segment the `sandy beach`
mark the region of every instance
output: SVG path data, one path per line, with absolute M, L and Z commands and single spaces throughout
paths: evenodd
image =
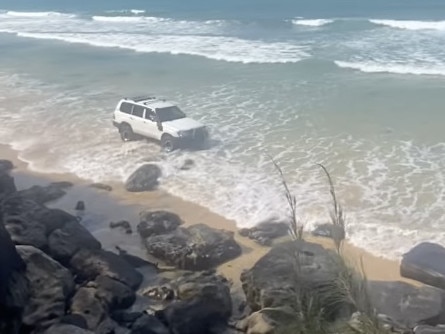
M 186 225 L 191 225 L 197 223 L 203 223 L 215 228 L 228 230 L 234 233 L 236 241 L 242 246 L 243 252 L 241 256 L 220 266 L 217 270 L 233 282 L 234 288 L 240 288 L 239 278 L 242 271 L 249 268 L 270 249 L 262 246 L 253 241 L 239 235 L 235 222 L 218 215 L 199 205 L 186 201 L 160 190 L 141 193 L 130 193 L 125 190 L 122 183 L 108 184 L 114 188 L 109 192 L 89 187 L 91 183 L 87 180 L 82 180 L 71 174 L 45 174 L 37 173 L 29 169 L 26 163 L 18 159 L 18 153 L 5 145 L 0 145 L 0 157 L 12 161 L 15 166 L 13 173 L 18 188 L 22 189 L 35 185 L 42 185 L 56 181 L 68 181 L 73 183 L 74 185 L 63 198 L 49 205 L 73 213 L 77 201 L 82 200 L 86 203 L 85 220 L 86 227 L 102 242 L 104 248 L 114 250 L 117 245 L 136 255 L 146 257 L 146 253 L 141 244 L 137 233 L 126 235 L 119 231 L 111 230 L 108 225 L 110 221 L 115 221 L 124 219 L 130 221 L 134 232 L 138 223 L 139 212 L 143 210 L 168 210 L 174 212 L 180 216 Z M 367 278 L 371 280 L 388 281 L 400 280 L 414 284 L 419 284 L 401 277 L 399 271 L 399 262 L 385 259 L 375 256 L 346 242 L 343 246 L 343 253 L 351 265 L 359 269 L 362 261 Z M 306 240 L 320 244 L 327 248 L 333 248 L 333 243 L 330 239 L 314 237 L 307 235 Z

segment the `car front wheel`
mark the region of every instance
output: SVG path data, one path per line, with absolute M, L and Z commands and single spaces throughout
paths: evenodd
M 161 146 L 164 152 L 171 152 L 175 150 L 177 148 L 175 138 L 170 135 L 163 135 L 161 139 Z
M 132 129 L 130 125 L 126 124 L 122 124 L 119 129 L 120 134 L 122 141 L 126 142 L 134 140 L 134 136 L 135 137 Z

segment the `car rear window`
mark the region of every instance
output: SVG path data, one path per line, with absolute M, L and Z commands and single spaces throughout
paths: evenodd
M 123 102 L 120 107 L 120 111 L 124 113 L 131 114 L 132 108 L 132 104 L 125 102 Z

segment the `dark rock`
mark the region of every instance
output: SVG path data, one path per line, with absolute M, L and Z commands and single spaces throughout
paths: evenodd
M 174 231 L 168 234 L 154 235 L 149 237 L 144 240 L 145 246 L 148 252 L 152 255 L 168 264 L 182 269 L 195 270 L 205 270 L 216 266 L 226 261 L 233 259 L 241 254 L 241 248 L 234 239 L 232 232 L 214 229 L 204 224 L 199 224 L 184 228 L 178 228 Z
M 135 192 L 150 191 L 155 189 L 158 185 L 158 180 L 161 175 L 161 169 L 157 165 L 151 164 L 147 164 L 140 167 L 130 176 L 126 182 L 125 187 L 127 191 L 131 192 Z
M 61 228 L 69 222 L 76 221 L 75 217 L 61 210 L 55 209 L 49 209 L 31 200 L 24 199 L 14 195 L 2 201 L 1 210 L 3 213 L 3 221 L 14 242 L 17 244 L 31 245 L 41 249 L 46 250 L 48 241 L 47 236 L 56 229 Z
M 116 309 L 122 309 L 130 307 L 134 303 L 136 296 L 133 290 L 125 284 L 118 281 L 109 277 L 100 275 L 96 278 L 94 282 L 97 288 L 96 296 L 101 300 L 108 306 L 108 310 L 112 311 Z
M 443 326 L 436 326 L 436 327 L 424 325 L 420 325 L 415 327 L 413 332 L 415 333 L 413 334 L 445 334 L 445 327 Z
M 118 323 L 128 328 L 130 328 L 135 321 L 144 314 L 140 312 L 131 312 L 120 310 L 111 313 L 111 315 L 112 319 L 116 321 Z
M 88 325 L 86 320 L 82 315 L 78 314 L 69 314 L 60 318 L 60 323 L 64 324 L 68 324 L 76 326 L 83 329 L 88 329 Z
M 302 241 L 292 241 L 276 245 L 250 269 L 242 273 L 241 277 L 242 287 L 246 296 L 247 304 L 253 312 L 267 309 L 271 311 L 268 315 L 280 320 L 282 325 L 286 325 L 282 319 L 289 319 L 289 313 L 297 313 L 295 302 L 297 298 L 301 299 L 313 296 L 322 306 L 329 302 L 330 306 L 327 310 L 326 317 L 334 320 L 346 314 L 352 313 L 351 306 L 339 301 L 333 303 L 329 287 L 333 286 L 338 274 L 340 260 L 334 252 L 325 249 L 319 245 Z M 299 264 L 297 270 L 297 259 Z
M 142 238 L 146 238 L 153 235 L 164 234 L 173 231 L 183 223 L 180 217 L 176 214 L 171 212 L 165 211 L 151 211 L 147 212 L 141 212 L 140 215 L 141 222 L 138 224 L 137 229 Z
M 101 183 L 94 183 L 89 185 L 91 186 L 89 187 L 95 188 L 101 190 L 108 191 L 112 191 L 113 188 L 111 186 Z
M 49 254 L 55 259 L 63 263 L 68 263 L 74 254 L 81 248 L 97 250 L 101 248 L 100 242 L 95 239 L 88 230 L 83 227 L 76 219 L 67 223 L 61 228 L 57 229 L 50 234 L 48 238 L 48 242 Z
M 65 189 L 65 185 L 61 185 L 56 183 L 55 184 L 51 184 L 47 186 L 32 186 L 31 188 L 19 191 L 15 195 L 24 199 L 28 199 L 40 204 L 44 204 L 48 202 L 56 200 L 64 196 L 67 193 L 63 190 Z
M 182 170 L 190 170 L 195 164 L 195 162 L 191 159 L 186 159 L 183 164 L 180 168 Z
M 166 323 L 172 333 L 190 334 L 197 333 L 209 333 L 216 327 L 225 326 L 231 315 L 232 306 L 229 286 L 225 278 L 209 273 L 196 273 L 198 274 L 186 275 L 174 283 L 177 287 L 177 295 L 181 300 L 169 305 L 163 310 L 156 313 L 158 317 Z
M 74 325 L 68 324 L 55 324 L 43 333 L 46 334 L 96 334 L 88 330 L 84 329 L 83 329 Z
M 135 268 L 139 268 L 147 266 L 149 266 L 157 268 L 157 264 L 153 263 L 134 255 L 130 254 L 125 250 L 121 248 L 118 246 L 115 247 L 118 251 L 119 256 L 123 258 L 124 260 Z
M 442 303 L 445 299 L 445 292 L 435 288 L 424 286 L 420 287 L 416 287 L 403 282 L 385 282 L 373 281 L 368 283 L 369 285 L 368 291 L 373 304 L 379 313 L 387 315 L 397 323 L 402 324 L 411 328 L 418 324 L 425 323 L 435 325 L 445 321 L 445 310 Z
M 132 229 L 130 224 L 128 221 L 122 220 L 123 221 L 114 222 L 110 222 L 109 226 L 110 226 L 111 229 L 115 228 L 120 227 L 124 230 L 126 234 L 130 234 L 132 233 Z
M 131 328 L 131 334 L 169 334 L 169 331 L 162 322 L 158 320 L 155 316 L 144 314 L 142 316 L 138 317 L 134 323 Z M 203 333 L 204 332 L 197 332 L 194 334 Z
M 95 331 L 95 334 L 131 334 L 130 330 L 126 328 L 120 327 L 118 323 L 117 323 L 113 320 L 109 318 L 107 318 L 99 324 Z
M 345 233 L 344 229 L 336 225 L 334 225 L 329 223 L 327 224 L 323 224 L 316 227 L 314 231 L 311 233 L 315 236 L 330 238 L 334 239 L 343 240 L 345 239 Z
M 14 168 L 14 166 L 12 162 L 8 160 L 2 159 L 0 159 L 0 174 L 3 173 L 8 172 Z
M 87 281 L 94 280 L 97 276 L 101 275 L 110 277 L 124 283 L 134 289 L 138 288 L 142 281 L 142 274 L 137 271 L 129 264 L 119 256 L 111 252 L 103 250 L 94 250 L 82 249 L 73 256 L 70 262 L 72 270 L 77 274 L 79 278 Z
M 289 225 L 286 223 L 273 221 L 271 222 L 265 222 L 261 223 L 254 227 L 249 229 L 242 229 L 239 231 L 240 235 L 244 236 L 256 241 L 262 245 L 270 245 L 273 239 L 277 238 L 282 237 L 288 234 L 289 230 Z
M 74 289 L 73 277 L 69 271 L 37 248 L 30 246 L 17 246 L 17 250 L 27 265 L 26 276 L 28 278 L 30 290 L 30 299 L 25 308 L 23 316 L 23 322 L 26 326 L 38 328 L 46 328 L 54 324 L 57 319 L 65 314 L 66 304 L 66 300 L 72 293 Z
M 66 224 L 79 221 L 76 218 L 76 217 L 62 210 L 58 209 L 43 209 L 41 213 L 37 217 L 39 222 L 46 226 L 46 234 L 48 235 L 54 231 L 54 230 L 63 228 Z
M 445 248 L 439 245 L 427 242 L 419 244 L 413 248 L 407 253 L 403 255 L 403 257 L 400 268 L 401 276 L 408 278 L 443 289 L 445 289 Z
M 72 314 L 78 314 L 85 318 L 88 328 L 89 329 L 94 331 L 97 327 L 106 317 L 106 310 L 104 306 L 101 302 L 96 296 L 97 290 L 92 287 L 80 287 L 77 291 L 72 300 L 70 308 Z
M 80 211 L 84 211 L 85 209 L 85 205 L 84 201 L 79 201 L 76 203 L 75 210 Z
M 0 171 L 0 198 L 1 198 L 13 193 L 17 190 L 14 182 L 14 178 L 8 174 Z
M 29 295 L 28 282 L 25 276 L 26 264 L 18 253 L 10 236 L 0 221 L 0 333 L 4 333 L 17 334 L 21 325 L 22 312 L 27 303 Z

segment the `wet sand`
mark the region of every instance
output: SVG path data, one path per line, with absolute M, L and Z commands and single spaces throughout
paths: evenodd
M 180 216 L 186 225 L 203 223 L 215 228 L 225 229 L 233 232 L 236 240 L 242 247 L 243 251 L 241 256 L 220 266 L 217 270 L 233 282 L 235 288 L 240 288 L 239 278 L 242 271 L 251 268 L 255 262 L 265 254 L 269 249 L 239 235 L 234 221 L 225 218 L 201 206 L 174 196 L 161 190 L 141 193 L 130 193 L 126 191 L 121 183 L 107 183 L 114 189 L 110 192 L 89 187 L 91 182 L 80 179 L 71 174 L 44 174 L 31 171 L 26 163 L 18 159 L 18 153 L 5 145 L 0 145 L 0 158 L 11 160 L 16 166 L 12 173 L 18 189 L 23 189 L 35 185 L 43 185 L 56 181 L 71 181 L 74 185 L 64 197 L 48 205 L 76 214 L 74 209 L 77 201 L 81 200 L 85 202 L 86 206 L 84 221 L 86 226 L 102 243 L 104 248 L 114 250 L 117 245 L 138 256 L 147 257 L 136 230 L 140 210 L 168 210 L 174 212 Z M 420 284 L 413 281 L 402 278 L 399 272 L 399 262 L 378 257 L 345 242 L 343 246 L 343 254 L 349 263 L 359 269 L 362 262 L 367 279 L 374 280 L 387 281 L 400 280 L 415 284 Z M 133 228 L 133 234 L 125 234 L 119 230 L 110 230 L 109 221 L 117 221 L 123 219 L 128 220 Z M 327 248 L 334 248 L 332 240 L 307 236 L 306 240 L 318 243 Z

